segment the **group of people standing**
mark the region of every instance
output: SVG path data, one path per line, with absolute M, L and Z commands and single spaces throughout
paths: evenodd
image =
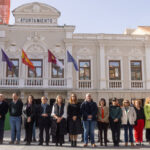
M 90 93 L 87 93 L 85 99 L 82 104 L 78 103 L 76 94 L 71 94 L 68 105 L 64 103 L 62 96 L 58 95 L 56 98 L 55 104 L 51 107 L 48 103 L 47 97 L 43 96 L 41 99 L 41 104 L 36 105 L 32 95 L 28 95 L 27 101 L 24 105 L 16 93 L 12 93 L 12 101 L 8 104 L 4 99 L 4 95 L 0 93 L 0 144 L 4 143 L 3 142 L 4 130 L 4 126 L 5 116 L 9 109 L 10 116 L 11 136 L 11 140 L 8 144 L 20 144 L 20 143 L 22 116 L 23 114 L 24 121 L 26 141 L 26 145 L 30 145 L 32 141 L 33 132 L 36 121 L 39 128 L 39 145 L 43 145 L 45 140 L 47 146 L 49 145 L 50 133 L 51 130 L 52 140 L 57 146 L 60 145 L 61 147 L 64 142 L 64 135 L 69 134 L 70 141 L 72 147 L 77 147 L 77 139 L 79 134 L 83 134 L 84 143 L 83 147 L 87 147 L 90 140 L 92 147 L 96 147 L 95 142 L 94 131 L 97 123 L 99 134 L 99 140 L 101 146 L 107 146 L 108 139 L 107 134 L 108 127 L 110 126 L 112 133 L 112 139 L 115 146 L 119 146 L 120 138 L 120 133 L 121 125 L 124 129 L 124 138 L 125 146 L 128 146 L 129 141 L 133 147 L 135 140 L 136 145 L 143 145 L 143 132 L 144 126 L 146 129 L 146 139 L 150 144 L 150 97 L 146 98 L 145 104 L 143 108 L 140 100 L 134 100 L 134 103 L 130 104 L 129 100 L 123 100 L 123 104 L 124 105 L 120 106 L 117 99 L 115 98 L 112 99 L 112 104 L 108 107 L 106 106 L 106 102 L 104 98 L 101 98 L 98 103 L 98 106 L 93 100 Z M 43 134 L 45 130 L 46 136 L 44 140 Z M 134 137 L 133 134 L 133 129 L 134 131 Z

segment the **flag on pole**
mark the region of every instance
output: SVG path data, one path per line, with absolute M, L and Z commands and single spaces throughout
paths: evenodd
M 64 66 L 61 61 L 58 60 L 50 50 L 48 50 L 48 62 L 50 62 L 56 65 L 62 69 L 64 68 Z
M 2 61 L 8 62 L 7 63 L 7 64 L 10 70 L 12 71 L 13 67 L 14 66 L 12 62 L 3 50 L 4 49 L 1 49 L 2 53 Z
M 72 62 L 76 71 L 79 71 L 78 66 L 76 61 L 73 57 L 69 52 L 68 50 L 67 53 L 67 58 L 68 62 Z
M 23 49 L 22 51 L 22 62 L 26 65 L 33 70 L 35 69 L 34 65 L 33 64 L 29 59 Z

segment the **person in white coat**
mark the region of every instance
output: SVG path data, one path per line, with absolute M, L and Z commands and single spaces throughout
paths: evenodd
M 133 141 L 133 127 L 135 123 L 137 115 L 136 117 L 136 113 L 134 107 L 131 107 L 130 104 L 129 100 L 125 100 L 123 101 L 122 114 L 122 119 L 121 117 L 123 128 L 124 126 L 124 132 L 125 146 L 128 146 L 128 141 L 131 142 L 131 146 L 134 146 Z M 128 129 L 129 131 L 129 136 L 128 133 Z

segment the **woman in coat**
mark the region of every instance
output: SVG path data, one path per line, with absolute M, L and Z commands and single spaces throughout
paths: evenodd
M 78 134 L 82 134 L 82 128 L 80 114 L 81 116 L 80 111 L 80 106 L 77 102 L 77 98 L 75 94 L 71 94 L 70 100 L 67 108 L 67 112 L 68 128 L 71 142 L 71 146 L 74 147 L 76 147 L 77 142 L 77 138 Z
M 99 100 L 98 112 L 97 116 L 98 120 L 98 127 L 100 135 L 100 145 L 103 146 L 103 140 L 102 142 L 103 136 L 102 138 L 103 131 L 104 133 L 104 142 L 106 147 L 107 145 L 107 133 L 109 122 L 109 109 L 106 105 L 106 102 L 104 98 L 101 98 L 100 102 Z
M 131 141 L 131 146 L 134 146 L 133 141 L 134 141 L 133 138 L 133 125 L 135 124 L 136 118 L 136 113 L 134 107 L 131 107 L 130 104 L 129 100 L 124 100 L 123 102 L 122 113 L 122 117 L 121 117 L 123 128 L 124 126 L 124 134 L 125 146 L 128 146 L 128 136 L 129 138 L 130 143 Z M 128 134 L 128 130 L 129 132 L 129 137 Z
M 26 140 L 26 142 L 27 140 L 26 145 L 30 145 L 30 144 L 32 140 L 32 136 L 33 124 L 35 120 L 35 106 L 33 100 L 34 100 L 32 95 L 29 95 L 27 99 L 27 103 L 23 106 L 23 112 L 24 120 L 25 128 Z
M 145 121 L 146 135 L 146 139 L 149 143 L 150 145 L 150 97 L 147 97 L 145 102 L 144 109 L 145 117 Z
M 51 116 L 53 117 L 52 122 L 51 131 L 54 141 L 56 144 L 57 147 L 58 145 L 59 142 L 61 147 L 64 141 L 64 136 L 67 132 L 67 125 L 66 120 L 67 116 L 66 107 L 61 96 L 59 94 L 56 98 L 56 102 L 53 107 L 52 109 L 52 113 Z
M 136 113 L 137 117 L 136 122 L 134 128 L 134 134 L 136 145 L 144 145 L 142 144 L 143 140 L 143 132 L 145 119 L 144 110 L 142 107 L 141 102 L 141 100 L 135 100 L 135 108 L 134 106 Z

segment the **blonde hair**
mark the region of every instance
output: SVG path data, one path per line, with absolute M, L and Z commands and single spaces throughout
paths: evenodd
M 47 100 L 49 99 L 45 96 L 43 96 L 42 95 L 41 100 L 43 99 Z
M 145 105 L 148 104 L 149 104 L 150 97 L 147 97 L 145 101 Z
M 75 104 L 77 104 L 77 98 L 76 94 L 72 93 L 70 97 L 69 103 L 72 104 L 73 103 L 72 96 L 73 94 L 75 97 Z
M 62 103 L 63 103 L 63 99 L 61 95 L 57 95 L 56 100 L 56 102 L 54 103 L 58 104 L 58 99 L 61 98 L 62 99 Z
M 125 104 L 125 102 L 129 102 L 128 103 L 130 107 L 130 102 L 128 101 L 130 100 L 124 99 L 122 103 L 124 108 Z

